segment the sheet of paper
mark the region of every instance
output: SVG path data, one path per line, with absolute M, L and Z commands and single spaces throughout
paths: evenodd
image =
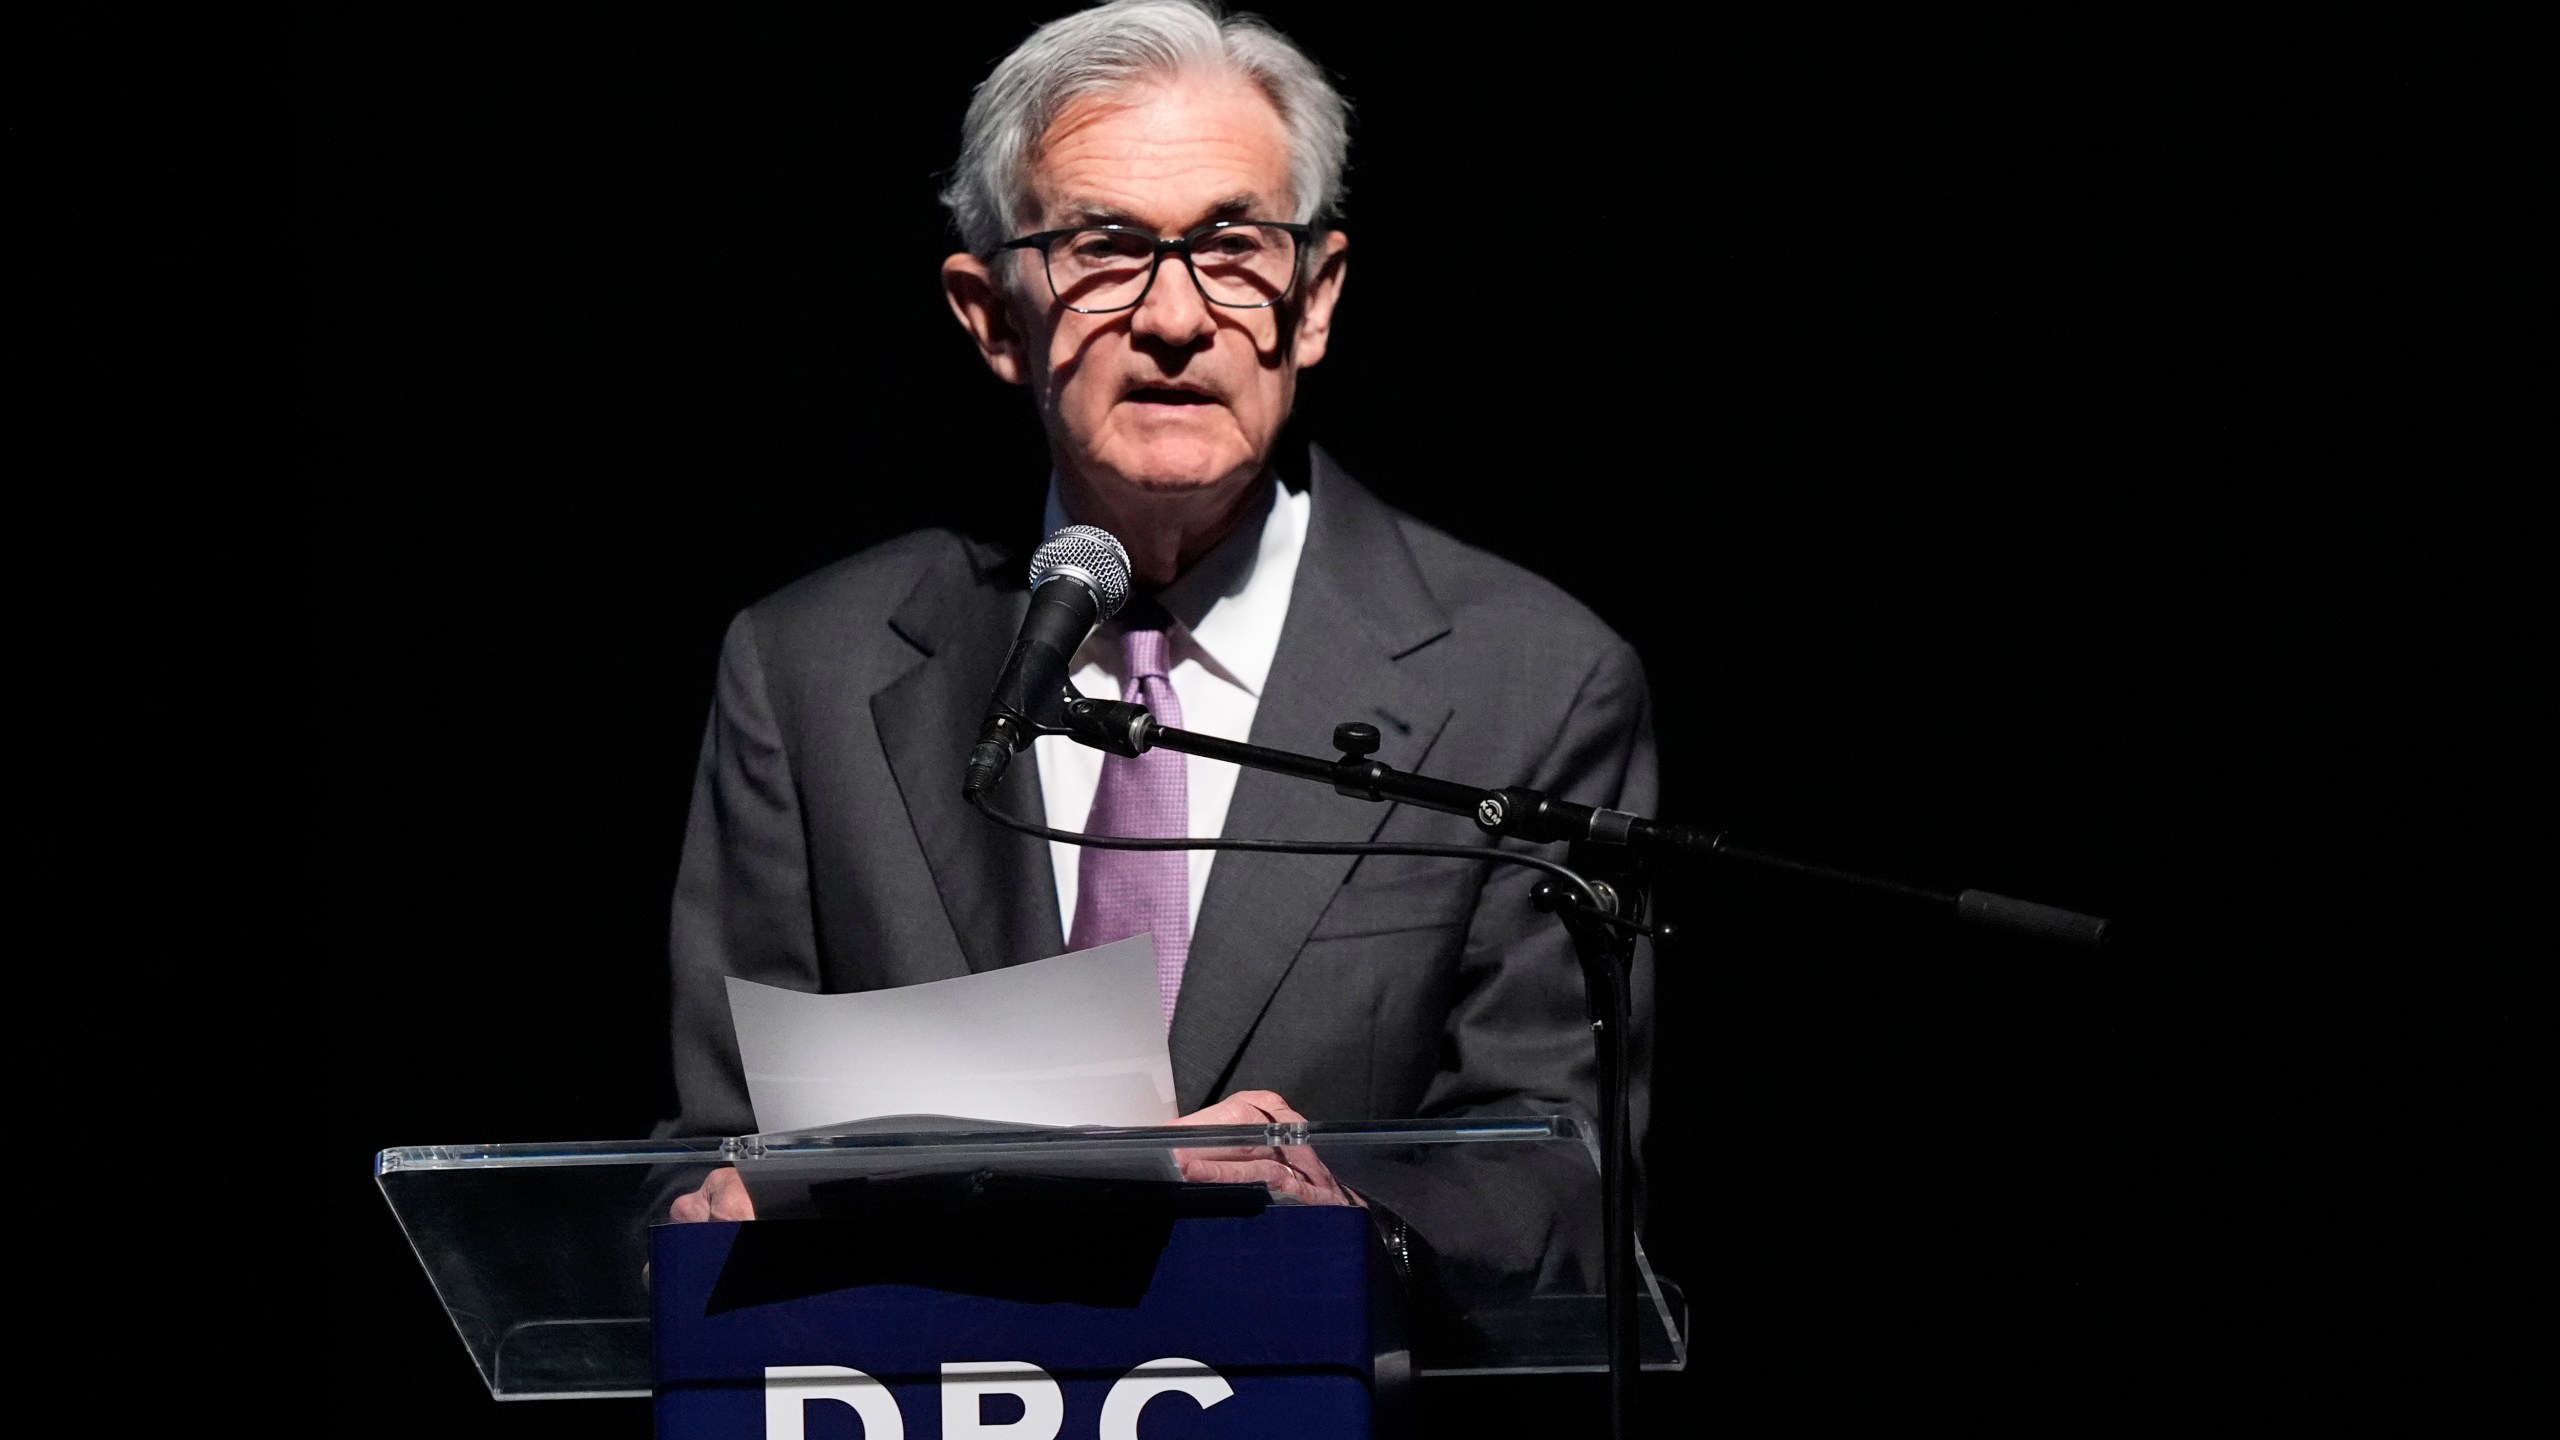
M 1152 936 L 1142 935 L 1094 949 L 921 985 L 846 994 L 812 994 L 728 979 L 728 996 L 758 1129 L 766 1133 L 818 1129 L 892 1115 L 952 1116 L 1019 1124 L 1141 1126 L 1166 1124 L 1178 1115 L 1158 989 Z

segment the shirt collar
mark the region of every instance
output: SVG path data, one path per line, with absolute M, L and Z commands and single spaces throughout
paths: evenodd
M 1231 683 L 1259 699 L 1274 662 L 1308 528 L 1310 494 L 1268 481 L 1235 531 L 1154 597 L 1175 621 L 1167 639 L 1176 652 L 1186 651 Z M 1065 509 L 1057 478 L 1053 471 L 1044 510 L 1044 534 L 1075 522 Z M 1116 672 L 1118 644 L 1098 645 L 1099 629 L 1077 656 L 1078 665 L 1095 658 Z

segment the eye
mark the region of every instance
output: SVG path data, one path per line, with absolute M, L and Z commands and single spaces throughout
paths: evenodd
M 1137 236 L 1100 230 L 1087 230 L 1070 237 L 1067 252 L 1077 260 L 1096 261 L 1144 259 L 1153 248 Z

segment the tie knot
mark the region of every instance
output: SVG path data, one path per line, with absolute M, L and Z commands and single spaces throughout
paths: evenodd
M 1153 627 L 1124 629 L 1123 642 L 1125 658 L 1131 680 L 1164 679 L 1169 677 L 1167 658 L 1167 639 L 1164 629 Z

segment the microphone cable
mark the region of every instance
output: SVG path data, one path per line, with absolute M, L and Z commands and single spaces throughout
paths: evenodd
M 1580 913 L 1618 929 L 1649 938 L 1657 935 L 1657 926 L 1615 914 L 1595 884 L 1567 866 L 1540 856 L 1496 848 L 1409 842 L 1345 841 L 1341 842 L 1179 837 L 1147 838 L 1104 836 L 1057 829 L 1021 820 L 996 809 L 990 797 L 982 792 L 967 795 L 969 802 L 988 819 L 1015 832 L 1045 840 L 1095 848 L 1137 851 L 1206 850 L 1315 855 L 1383 855 L 1432 857 L 1505 864 L 1538 870 L 1571 888 L 1562 898 Z

